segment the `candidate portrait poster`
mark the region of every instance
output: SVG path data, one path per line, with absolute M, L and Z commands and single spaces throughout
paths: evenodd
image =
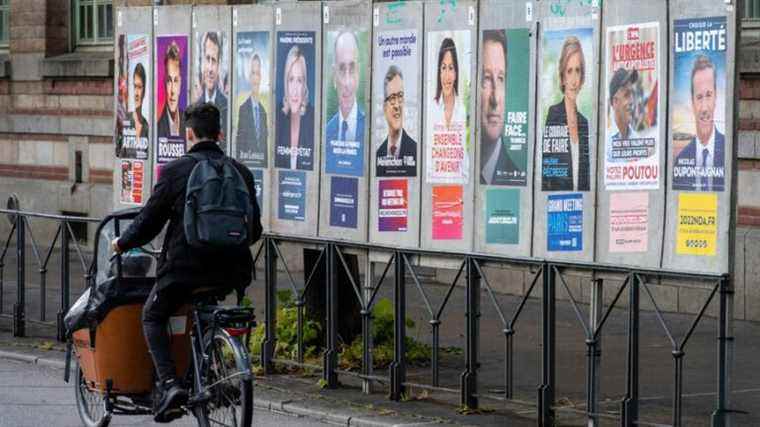
M 258 31 L 254 32 L 237 32 L 237 44 L 235 74 L 236 80 L 233 104 L 233 125 L 232 129 L 234 152 L 235 158 L 247 166 L 253 168 L 266 168 L 268 164 L 268 151 L 269 129 L 268 118 L 271 117 L 270 104 L 272 93 L 272 84 L 270 72 L 271 60 L 270 56 L 271 46 L 271 40 L 269 31 Z
M 375 58 L 376 68 L 373 74 L 374 111 L 373 144 L 375 160 L 375 176 L 380 177 L 416 177 L 418 172 L 418 143 L 416 139 L 419 133 L 420 95 L 419 81 L 420 65 L 418 58 L 420 41 L 416 30 L 396 30 L 377 33 L 375 41 L 379 58 Z
M 148 35 L 128 35 L 119 37 L 119 49 L 123 49 L 124 55 L 119 54 L 127 60 L 124 69 L 126 73 L 118 83 L 117 110 L 117 137 L 115 150 L 117 157 L 144 160 L 148 158 L 149 137 L 150 133 L 149 122 L 151 107 L 150 99 L 151 94 L 150 90 L 151 84 L 149 73 L 150 67 L 150 40 Z
M 314 111 L 315 93 L 319 92 L 315 85 L 315 31 L 278 31 L 276 37 L 276 66 L 277 74 L 275 78 L 275 167 L 283 169 L 303 170 L 314 171 L 315 123 Z
M 189 65 L 188 36 L 184 35 L 156 36 L 156 56 L 157 60 L 155 69 L 156 83 L 156 159 L 157 167 L 180 157 L 186 152 L 185 130 L 186 126 L 182 115 L 188 106 Z
M 527 180 L 529 109 L 529 86 L 525 83 L 530 71 L 530 62 L 529 29 L 524 29 L 482 30 L 481 56 L 480 71 L 481 75 L 479 139 L 480 149 L 480 183 L 486 185 L 526 186 Z
M 467 30 L 455 31 L 432 31 L 427 34 L 426 45 L 427 66 L 425 79 L 427 83 L 426 90 L 425 151 L 426 179 L 429 183 L 465 184 L 469 182 L 469 168 L 472 150 L 468 123 L 471 93 L 470 92 L 470 70 L 472 58 L 471 43 L 472 32 Z
M 611 27 L 607 28 L 606 75 L 605 144 L 604 171 L 605 189 L 612 190 L 659 189 L 660 172 L 659 167 L 660 138 L 658 118 L 660 107 L 659 63 L 660 59 L 659 24 L 654 22 Z
M 542 191 L 591 191 L 591 165 L 595 160 L 591 159 L 590 140 L 593 132 L 589 127 L 589 120 L 593 117 L 595 101 L 592 96 L 595 64 L 593 54 L 593 29 L 589 27 L 544 32 L 542 38 L 542 50 L 540 84 L 541 89 L 539 125 L 542 129 L 540 145 L 541 159 L 540 171 Z
M 224 135 L 220 142 L 226 141 L 227 124 L 229 117 L 229 103 L 231 79 L 229 54 L 225 54 L 229 42 L 227 33 L 223 31 L 208 31 L 206 32 L 196 32 L 193 59 L 193 84 L 191 92 L 191 98 L 194 103 L 207 102 L 214 104 L 220 110 L 220 128 Z M 225 144 L 220 144 L 221 149 L 225 149 Z
M 362 176 L 364 172 L 365 156 L 365 131 L 369 125 L 368 99 L 366 97 L 369 74 L 367 69 L 370 59 L 370 51 L 367 31 L 342 31 L 327 31 L 325 42 L 324 65 L 324 94 L 325 122 L 323 131 L 325 147 L 325 172 L 331 174 Z
M 711 17 L 706 18 L 674 20 L 674 65 L 671 124 L 673 139 L 671 143 L 673 164 L 672 190 L 722 192 L 726 185 L 725 111 L 726 99 L 726 53 L 728 41 L 726 17 Z

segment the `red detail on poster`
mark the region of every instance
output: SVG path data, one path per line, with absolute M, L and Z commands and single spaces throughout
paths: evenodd
M 444 185 L 442 186 L 434 186 L 432 190 L 432 203 L 433 207 L 432 230 L 432 240 L 461 240 L 463 237 L 463 187 L 459 185 Z

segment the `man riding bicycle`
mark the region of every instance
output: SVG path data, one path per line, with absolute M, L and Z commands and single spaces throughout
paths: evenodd
M 260 210 L 257 203 L 253 175 L 245 166 L 229 158 L 247 187 L 252 215 L 248 225 L 248 241 L 236 246 L 224 246 L 211 250 L 190 245 L 185 232 L 185 211 L 188 180 L 200 158 L 219 159 L 225 155 L 217 143 L 223 136 L 220 129 L 219 110 L 211 103 L 201 103 L 189 107 L 184 114 L 188 154 L 163 166 L 160 177 L 149 200 L 126 231 L 111 243 L 115 253 L 119 253 L 145 245 L 156 237 L 169 221 L 158 263 L 156 285 L 152 288 L 143 310 L 142 320 L 145 338 L 158 376 L 160 396 L 155 405 L 155 422 L 169 422 L 181 415 L 180 407 L 187 402 L 188 394 L 178 379 L 175 364 L 171 357 L 167 326 L 170 316 L 189 301 L 195 289 L 219 287 L 220 293 L 243 289 L 251 283 L 253 262 L 249 247 L 261 236 Z

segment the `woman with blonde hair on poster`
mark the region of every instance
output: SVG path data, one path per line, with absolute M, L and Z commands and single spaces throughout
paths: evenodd
M 313 147 L 314 113 L 313 107 L 309 103 L 309 96 L 308 79 L 306 59 L 302 50 L 297 44 L 289 49 L 284 68 L 284 94 L 282 102 L 282 108 L 277 111 L 276 154 L 275 167 L 288 169 L 313 170 Z

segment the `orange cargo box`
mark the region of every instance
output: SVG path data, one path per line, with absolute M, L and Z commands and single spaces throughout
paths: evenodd
M 84 376 L 89 386 L 93 389 L 105 392 L 107 381 L 112 380 L 112 394 L 142 394 L 150 392 L 153 388 L 154 376 L 153 364 L 143 334 L 141 318 L 143 304 L 132 304 L 113 308 L 96 328 L 94 347 L 91 345 L 90 330 L 86 328 L 73 332 L 74 349 Z M 190 351 L 190 322 L 187 315 L 189 309 L 185 307 L 171 318 L 170 326 L 173 358 L 177 366 L 177 374 L 181 378 L 189 367 Z

